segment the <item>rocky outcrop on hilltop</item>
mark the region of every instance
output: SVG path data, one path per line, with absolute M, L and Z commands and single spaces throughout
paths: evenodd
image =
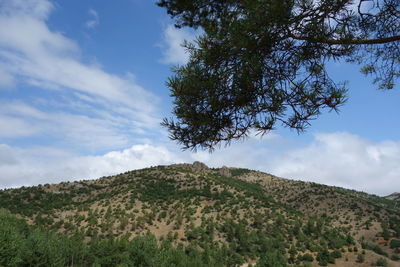
M 205 170 L 209 169 L 207 165 L 199 161 L 195 161 L 194 163 L 193 161 L 192 168 L 197 171 L 203 170 Z
M 400 193 L 396 192 L 394 193 L 393 193 L 387 196 L 385 196 L 386 199 L 391 200 L 400 200 Z

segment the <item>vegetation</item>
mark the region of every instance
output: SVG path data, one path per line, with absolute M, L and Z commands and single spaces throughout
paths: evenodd
M 308 183 L 287 180 L 262 173 L 244 169 L 225 168 L 224 172 L 227 176 L 221 175 L 221 169 L 196 169 L 191 165 L 161 166 L 129 172 L 120 175 L 93 180 L 4 190 L 0 191 L 0 206 L 7 209 L 0 212 L 0 266 L 23 266 L 30 265 L 55 266 L 113 266 L 117 265 L 140 266 L 236 266 L 247 262 L 262 266 L 296 266 L 316 262 L 322 266 L 335 263 L 350 253 L 357 253 L 359 244 L 368 251 L 373 251 L 381 255 L 390 262 L 388 255 L 394 260 L 398 254 L 397 237 L 399 226 L 399 215 L 391 201 L 349 190 Z M 379 226 L 375 239 L 363 238 Z M 391 246 L 384 247 L 378 242 L 379 237 Z M 366 229 L 366 221 L 370 227 Z
M 220 143 L 245 137 L 253 129 L 265 134 L 280 124 L 299 131 L 304 129 L 325 110 L 337 110 L 346 101 L 347 83 L 332 80 L 326 66 L 329 61 L 349 61 L 362 66 L 361 70 L 365 75 L 372 75 L 379 89 L 393 89 L 399 76 L 400 40 L 400 3 L 396 0 L 363 0 L 359 1 L 339 0 L 323 0 L 319 1 L 301 0 L 273 0 L 265 1 L 241 0 L 159 0 L 158 5 L 165 8 L 175 20 L 177 28 L 185 26 L 202 29 L 202 35 L 193 43 L 184 43 L 190 55 L 189 63 L 173 68 L 175 75 L 170 78 L 168 82 L 175 105 L 173 112 L 176 119 L 165 119 L 163 125 L 169 129 L 172 139 L 177 141 L 186 149 L 212 149 Z
M 165 241 L 158 243 L 154 235 L 148 234 L 136 237 L 129 241 L 126 237 L 117 238 L 111 237 L 101 239 L 94 239 L 89 242 L 84 242 L 84 235 L 77 233 L 72 236 L 68 236 L 61 234 L 51 233 L 41 228 L 37 228 L 29 227 L 26 222 L 17 218 L 4 210 L 0 210 L 0 266 L 114 266 L 210 266 L 222 266 L 227 264 L 223 250 L 200 250 L 184 246 L 173 247 L 170 241 Z

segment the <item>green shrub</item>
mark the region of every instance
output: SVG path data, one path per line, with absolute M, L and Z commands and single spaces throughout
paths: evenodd
M 314 261 L 314 258 L 311 254 L 307 253 L 301 256 L 299 256 L 299 260 L 304 261 L 310 262 Z
M 397 255 L 393 254 L 391 257 L 391 260 L 395 261 L 399 261 L 400 259 L 400 257 Z
M 357 260 L 355 260 L 359 263 L 363 263 L 365 260 L 365 256 L 362 254 L 358 254 L 357 256 Z
M 400 248 L 400 240 L 392 239 L 390 243 L 390 248 L 394 249 L 396 248 Z
M 387 260 L 383 258 L 381 258 L 377 260 L 375 264 L 377 266 L 387 267 L 388 265 Z

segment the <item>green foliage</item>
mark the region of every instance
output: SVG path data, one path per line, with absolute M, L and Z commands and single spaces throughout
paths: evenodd
M 222 176 L 213 176 L 213 178 L 217 181 L 222 184 L 227 185 L 232 187 L 238 191 L 243 191 L 245 195 L 249 197 L 253 197 L 259 200 L 264 202 L 264 204 L 271 203 L 275 203 L 275 201 L 270 196 L 266 195 L 265 191 L 259 184 L 246 182 L 240 179 L 234 178 L 230 178 Z
M 394 261 L 399 261 L 400 259 L 400 257 L 398 255 L 392 254 L 394 255 L 391 255 L 390 259 Z
M 259 266 L 285 266 L 289 264 L 296 266 L 313 262 L 314 258 L 310 253 L 317 252 L 316 258 L 320 265 L 331 263 L 341 256 L 340 249 L 355 244 L 348 227 L 333 227 L 333 221 L 340 219 L 329 216 L 329 212 L 302 213 L 296 208 L 302 198 L 308 196 L 315 196 L 322 202 L 328 195 L 341 194 L 353 197 L 356 201 L 349 201 L 345 208 L 358 210 L 363 205 L 370 207 L 378 206 L 392 217 L 380 217 L 390 233 L 394 233 L 398 223 L 396 212 L 391 213 L 391 202 L 382 201 L 376 197 L 352 191 L 315 184 L 307 184 L 309 190 L 295 197 L 292 202 L 284 202 L 287 198 L 286 185 L 292 185 L 275 177 L 271 177 L 271 186 L 277 183 L 275 192 L 259 183 L 247 181 L 242 177 L 251 171 L 242 168 L 231 172 L 231 177 L 222 176 L 218 169 L 195 171 L 190 166 L 183 165 L 178 167 L 172 166 L 157 167 L 130 172 L 92 182 L 67 183 L 50 187 L 34 187 L 0 191 L 0 202 L 20 217 L 31 220 L 34 226 L 30 227 L 4 210 L 0 212 L 0 266 L 20 266 L 26 264 L 44 266 L 233 266 L 257 259 Z M 166 235 L 155 237 L 145 233 L 166 225 L 170 227 Z M 382 254 L 378 245 L 363 241 L 363 246 Z M 304 183 L 293 181 L 295 188 L 303 188 Z M 51 203 L 54 200 L 65 205 Z M 21 196 L 29 200 L 28 204 Z M 392 244 L 397 248 L 396 240 Z M 368 219 L 373 220 L 372 214 Z
M 325 110 L 337 110 L 346 100 L 346 83 L 333 81 L 327 71 L 326 64 L 331 60 L 346 60 L 361 65 L 363 74 L 375 76 L 374 82 L 382 89 L 394 89 L 394 82 L 400 75 L 398 60 L 400 56 L 398 19 L 399 1 L 372 0 L 373 12 L 363 13 L 367 1 L 361 1 L 360 9 L 353 9 L 348 0 L 326 1 L 311 1 L 273 0 L 269 1 L 237 0 L 159 0 L 158 5 L 167 9 L 168 14 L 175 18 L 176 26 L 201 27 L 203 33 L 194 43 L 184 43 L 190 55 L 189 63 L 173 68 L 175 74 L 167 81 L 175 104 L 173 113 L 177 120 L 165 119 L 163 125 L 169 128 L 171 139 L 178 141 L 186 149 L 204 148 L 210 150 L 222 142 L 228 143 L 232 140 L 246 137 L 253 128 L 262 133 L 267 133 L 279 124 L 302 131 Z
M 393 238 L 390 242 L 390 248 L 394 249 L 396 248 L 400 248 L 400 240 L 394 239 Z
M 364 242 L 361 244 L 363 249 L 367 249 L 371 250 L 380 255 L 388 257 L 388 254 L 384 251 L 382 249 L 378 244 L 371 242 Z
M 33 215 L 33 211 L 40 211 L 47 214 L 50 210 L 64 208 L 74 204 L 74 202 L 70 200 L 72 196 L 62 194 L 58 194 L 47 192 L 42 188 L 38 187 L 28 187 L 26 188 L 22 188 L 18 194 L 10 198 L 4 197 L 0 194 L 0 207 L 6 207 L 11 210 L 18 210 L 20 214 L 24 215 L 29 216 Z M 44 223 L 47 221 L 43 221 Z
M 355 260 L 359 263 L 363 263 L 365 260 L 365 255 L 363 254 L 358 254 L 357 256 L 357 260 Z
M 297 258 L 301 261 L 311 262 L 314 261 L 314 257 L 311 254 L 307 253 L 305 254 L 297 256 L 299 257 Z
M 316 259 L 318 261 L 319 265 L 323 266 L 327 266 L 328 263 L 330 263 L 334 264 L 335 262 L 335 257 L 336 255 L 332 253 L 329 253 L 326 249 L 319 252 L 318 253 Z
M 22 244 L 21 239 L 22 232 L 26 230 L 22 221 L 10 216 L 8 212 L 0 208 L 0 266 L 15 266 L 22 261 L 20 256 L 19 250 Z
M 268 251 L 267 253 L 261 255 L 261 257 L 259 261 L 256 265 L 256 267 L 284 267 L 288 266 L 287 263 L 287 261 L 285 253 L 282 251 L 278 251 L 272 252 Z
M 387 260 L 383 258 L 379 258 L 376 262 L 375 265 L 378 266 L 387 267 L 388 265 Z
M 331 254 L 332 257 L 338 259 L 336 258 L 341 258 L 342 256 L 342 254 L 340 250 L 336 249 L 337 250 L 334 250 Z
M 0 210 L 0 266 L 41 266 L 45 267 L 74 266 L 141 266 L 145 267 L 164 266 L 178 266 L 182 267 L 187 266 L 222 266 L 227 264 L 233 258 L 228 258 L 224 251 L 218 248 L 207 248 L 202 251 L 194 248 L 185 248 L 181 246 L 176 248 L 166 241 L 159 245 L 153 235 L 140 236 L 129 241 L 125 238 L 114 239 L 113 237 L 99 240 L 93 240 L 86 244 L 83 239 L 77 235 L 70 237 L 58 234 L 51 233 L 39 228 L 30 228 L 21 220 L 17 219 L 4 210 Z
M 229 170 L 232 176 L 240 176 L 251 172 L 251 170 L 243 168 L 233 168 Z

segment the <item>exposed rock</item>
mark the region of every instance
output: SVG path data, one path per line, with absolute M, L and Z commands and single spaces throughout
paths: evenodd
M 73 184 L 76 189 L 79 189 L 84 187 L 84 185 L 80 183 L 75 183 L 77 184 Z
M 393 200 L 400 200 L 400 193 L 396 192 L 394 193 L 393 193 L 385 197 L 386 199 Z
M 231 173 L 228 167 L 224 166 L 219 169 L 219 174 L 222 176 L 230 177 L 231 175 Z
M 192 165 L 193 169 L 198 170 L 204 170 L 208 169 L 208 166 L 205 164 L 201 162 L 197 161 L 194 161 Z

